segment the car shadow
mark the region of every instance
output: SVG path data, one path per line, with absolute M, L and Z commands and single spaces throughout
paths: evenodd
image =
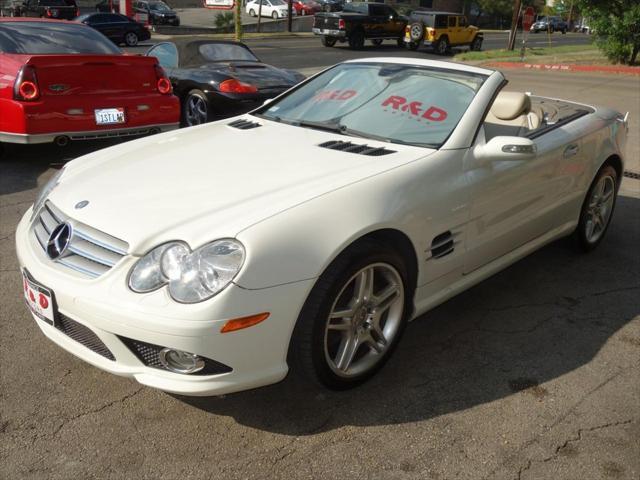
M 67 147 L 59 147 L 53 144 L 22 145 L 16 144 L 2 144 L 2 151 L 0 155 L 0 195 L 6 195 L 31 190 L 38 186 L 38 178 L 50 168 L 57 169 L 61 168 L 65 163 L 83 155 L 126 141 L 125 139 L 110 139 L 97 141 L 71 142 Z
M 608 237 L 599 248 L 588 254 L 578 253 L 564 240 L 551 244 L 409 324 L 399 348 L 383 370 L 366 384 L 350 391 L 336 392 L 307 387 L 291 374 L 281 384 L 221 397 L 174 397 L 194 407 L 213 414 L 233 417 L 240 424 L 276 433 L 298 436 L 332 430 L 346 425 L 369 426 L 415 422 L 466 409 L 512 395 L 530 395 L 538 401 L 550 400 L 554 393 L 548 382 L 589 363 L 614 334 L 639 314 L 640 262 L 637 246 L 640 242 L 640 200 L 620 196 Z M 640 338 L 628 338 L 623 335 L 614 340 L 640 346 Z

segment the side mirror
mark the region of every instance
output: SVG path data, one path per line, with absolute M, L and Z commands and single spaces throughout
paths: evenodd
M 498 136 L 489 140 L 486 144 L 477 146 L 474 150 L 474 155 L 482 164 L 486 164 L 492 161 L 519 161 L 528 160 L 535 157 L 537 152 L 537 148 L 534 142 L 528 138 L 504 136 Z

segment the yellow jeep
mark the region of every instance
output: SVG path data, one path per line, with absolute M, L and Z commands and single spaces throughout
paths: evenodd
M 417 10 L 411 13 L 408 25 L 405 29 L 404 42 L 407 48 L 415 50 L 422 45 L 433 48 L 437 54 L 445 55 L 453 47 L 468 46 L 471 50 L 480 51 L 482 47 L 483 35 L 476 26 L 469 26 L 465 15 L 447 12 L 438 12 Z

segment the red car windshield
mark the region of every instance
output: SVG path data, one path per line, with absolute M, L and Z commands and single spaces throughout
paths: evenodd
M 100 33 L 87 26 L 71 23 L 25 22 L 12 22 L 0 23 L 0 52 L 15 54 L 122 54 L 121 50 Z

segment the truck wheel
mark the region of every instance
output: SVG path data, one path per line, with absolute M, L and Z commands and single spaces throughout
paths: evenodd
M 349 36 L 348 41 L 350 48 L 356 50 L 361 50 L 364 46 L 365 40 L 365 36 L 363 30 L 356 30 Z
M 413 51 L 417 50 L 419 47 L 419 43 L 413 42 L 408 42 L 410 43 L 405 43 L 406 48 Z
M 449 37 L 443 36 L 436 42 L 435 46 L 435 50 L 437 54 L 442 55 L 446 55 L 449 50 L 450 46 L 448 38 Z
M 476 36 L 472 42 L 471 45 L 470 49 L 473 51 L 481 51 L 482 47 L 483 38 L 481 37 Z
M 383 40 L 381 39 L 373 39 L 371 41 L 374 46 L 380 46 L 382 44 Z
M 335 37 L 323 36 L 321 38 L 321 42 L 323 46 L 328 47 L 333 47 L 336 43 L 337 39 Z

